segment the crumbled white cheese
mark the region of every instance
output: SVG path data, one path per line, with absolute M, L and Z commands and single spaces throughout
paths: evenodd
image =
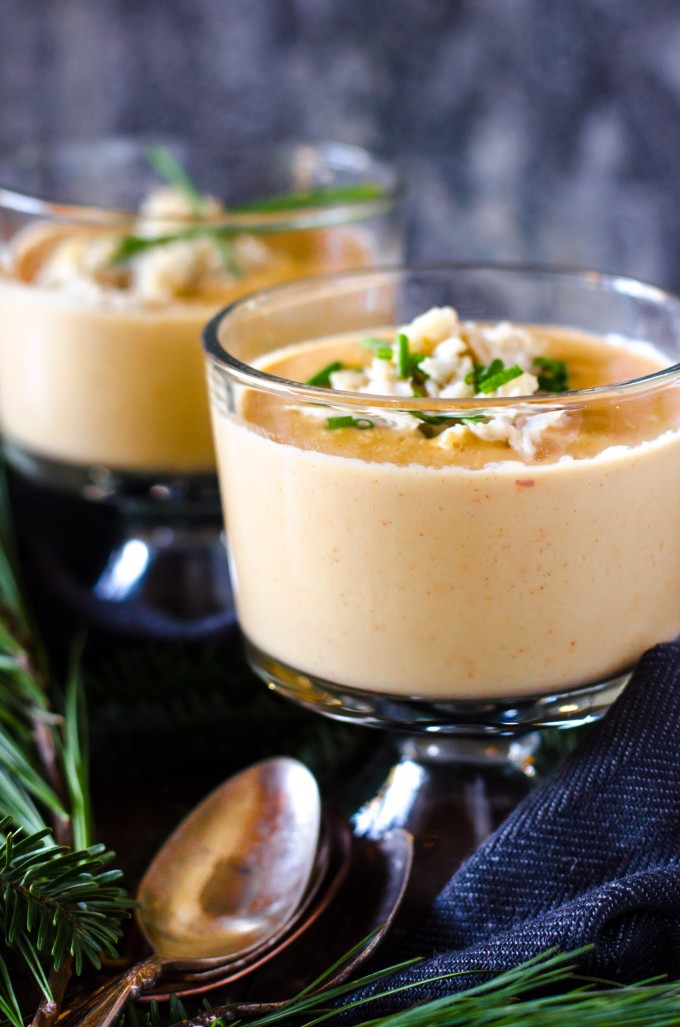
M 70 234 L 54 245 L 37 272 L 35 280 L 46 287 L 57 289 L 77 298 L 102 302 L 155 305 L 202 291 L 229 287 L 235 280 L 234 266 L 242 276 L 276 260 L 272 251 L 263 240 L 245 234 L 229 240 L 233 261 L 226 259 L 223 241 L 210 232 L 192 234 L 187 238 L 176 238 L 145 247 L 124 263 L 111 262 L 125 234 L 120 232 L 87 230 Z M 196 213 L 184 192 L 171 187 L 162 187 L 150 194 L 140 206 L 140 216 L 130 231 L 138 238 L 155 239 L 192 230 L 191 220 Z M 221 204 L 214 197 L 203 196 L 201 216 L 209 218 L 224 213 Z
M 124 284 L 125 272 L 110 263 L 118 243 L 118 236 L 113 233 L 94 234 L 90 232 L 80 232 L 63 238 L 53 249 L 50 256 L 38 270 L 36 280 L 39 284 L 85 298 L 97 297 L 106 289 L 119 288 Z
M 366 377 L 363 371 L 352 369 L 344 369 L 329 373 L 331 389 L 345 391 L 361 391 L 366 381 Z
M 441 387 L 446 387 L 453 380 L 464 380 L 465 376 L 473 371 L 473 363 L 468 351 L 466 343 L 459 336 L 446 338 L 436 346 L 431 356 L 426 356 L 419 365 L 431 384 Z M 475 393 L 471 388 L 470 395 Z
M 466 382 L 464 378 L 461 380 L 457 380 L 450 382 L 439 390 L 437 394 L 437 398 L 448 398 L 455 399 L 470 398 L 474 397 L 474 389 L 472 385 Z M 429 395 L 433 394 L 428 389 Z
M 550 411 L 526 417 L 519 423 L 512 426 L 509 441 L 511 446 L 519 455 L 528 460 L 534 459 L 538 447 L 548 429 L 556 427 L 566 420 L 566 414 L 561 411 Z
M 437 344 L 458 335 L 459 327 L 457 312 L 451 307 L 434 307 L 413 319 L 410 324 L 400 327 L 398 332 L 407 334 L 410 342 L 411 350 L 416 353 L 431 353 Z
M 460 448 L 464 441 L 465 434 L 469 433 L 482 440 L 491 443 L 506 443 L 525 460 L 531 460 L 535 457 L 537 450 L 547 431 L 563 423 L 567 416 L 561 411 L 550 411 L 528 416 L 519 414 L 517 410 L 507 409 L 488 420 L 476 422 L 471 420 L 448 428 L 436 437 L 437 444 L 445 449 Z
M 391 361 L 380 359 L 375 357 L 367 371 L 365 384 L 359 391 L 375 395 L 414 396 L 414 390 L 411 380 L 407 378 L 400 378 L 395 364 Z
M 490 442 L 505 442 L 509 440 L 511 436 L 512 426 L 512 421 L 511 417 L 496 416 L 487 422 L 468 422 L 468 430 L 479 439 Z
M 225 275 L 224 259 L 218 247 L 212 239 L 207 237 L 197 237 L 192 239 L 172 241 L 164 245 L 151 247 L 141 253 L 131 261 L 132 289 L 142 300 L 153 303 L 168 301 Z
M 495 398 L 517 398 L 531 396 L 539 391 L 538 377 L 531 370 L 540 351 L 538 340 L 525 330 L 508 322 L 495 324 L 461 323 L 455 310 L 446 307 L 431 309 L 397 330 L 408 338 L 409 374 L 400 374 L 399 341 L 385 340 L 385 357 L 375 356 L 365 367 L 339 370 L 330 374 L 331 389 L 388 397 L 420 397 L 426 395 L 434 399 L 480 399 L 479 413 L 471 412 L 468 419 L 459 411 L 460 420 L 443 427 L 435 421 L 427 437 L 435 444 L 450 451 L 460 449 L 471 436 L 489 443 L 506 445 L 526 461 L 534 459 L 545 433 L 564 422 L 567 414 L 554 410 L 533 414 L 520 407 L 501 406 L 488 411 Z M 382 410 L 376 422 L 411 432 L 424 429 L 427 423 L 407 412 Z M 500 361 L 500 384 L 489 390 L 495 376 L 493 368 L 487 375 L 479 392 L 474 389 L 480 369 L 489 367 L 495 361 Z M 328 407 L 304 408 L 312 416 L 327 416 Z M 513 370 L 514 376 L 503 382 L 503 372 Z
M 434 440 L 439 447 L 449 450 L 461 450 L 464 446 L 468 431 L 467 426 L 462 424 L 456 424 L 442 431 Z
M 198 215 L 205 218 L 218 217 L 223 211 L 222 205 L 214 196 L 202 195 L 199 211 L 186 192 L 173 186 L 165 186 L 155 189 L 144 198 L 139 209 L 140 216 L 136 228 L 139 234 L 152 236 L 174 231 L 186 226 L 186 222 L 191 220 Z
M 525 331 L 508 324 L 484 326 L 462 325 L 453 308 L 433 308 L 402 327 L 397 332 L 408 337 L 410 354 L 423 356 L 417 365 L 420 379 L 416 384 L 414 375 L 404 376 L 399 375 L 398 345 L 385 340 L 385 348 L 391 353 L 386 359 L 375 357 L 370 364 L 346 377 L 344 372 L 337 372 L 331 378 L 331 386 L 374 395 L 405 396 L 427 395 L 433 398 L 465 398 L 497 396 L 510 397 L 532 395 L 538 390 L 538 379 L 529 371 L 535 354 L 533 342 Z M 476 350 L 471 344 L 469 335 L 474 335 L 476 345 L 482 339 L 488 359 L 486 364 L 500 357 L 506 367 L 518 366 L 523 372 L 490 392 L 474 392 L 474 368 L 480 365 Z M 518 358 L 509 363 L 503 358 L 509 353 Z M 522 350 L 526 339 L 527 353 Z M 501 353 L 492 348 L 497 344 Z
M 469 344 L 479 364 L 487 365 L 494 359 L 501 359 L 507 367 L 516 364 L 526 371 L 530 370 L 535 357 L 541 354 L 539 340 L 523 329 L 507 321 L 503 321 L 493 325 L 489 325 L 466 321 L 463 328 L 469 340 Z
M 253 268 L 272 262 L 272 251 L 263 240 L 251 235 L 236 235 L 231 242 L 239 264 L 244 268 Z
M 538 378 L 529 372 L 524 373 L 500 386 L 494 391 L 494 395 L 500 397 L 515 397 L 531 395 L 538 391 Z

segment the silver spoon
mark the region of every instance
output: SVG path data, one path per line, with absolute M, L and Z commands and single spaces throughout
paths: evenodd
M 140 997 L 143 1001 L 164 1000 L 175 994 L 182 996 L 198 994 L 236 982 L 274 960 L 279 961 L 285 949 L 294 944 L 323 915 L 343 884 L 351 865 L 353 842 L 350 825 L 346 819 L 337 814 L 328 817 L 330 830 L 328 841 L 330 851 L 325 877 L 311 886 L 297 910 L 283 928 L 260 946 L 242 957 L 216 967 L 194 972 L 185 972 L 180 975 L 167 975 L 159 985 L 147 991 Z
M 394 929 L 405 895 L 413 862 L 413 838 L 406 830 L 395 828 L 374 840 L 356 841 L 352 868 L 341 889 L 310 930 L 304 932 L 278 956 L 247 980 L 251 984 L 224 1004 L 211 1008 L 182 1023 L 182 1027 L 211 1027 L 216 1018 L 222 1019 L 225 1024 L 244 1017 L 261 1016 L 280 1009 L 319 978 L 330 965 L 334 967 L 307 995 L 320 993 L 349 979 Z
M 175 830 L 151 863 L 138 889 L 137 923 L 154 950 L 152 955 L 103 988 L 79 1023 L 84 1027 L 104 1027 L 117 1017 L 126 1003 L 156 985 L 165 972 L 197 971 L 232 960 L 260 946 L 291 917 L 306 891 L 315 862 L 320 826 L 320 796 L 313 776 L 300 762 L 285 757 L 263 761 L 232 777 L 197 806 Z

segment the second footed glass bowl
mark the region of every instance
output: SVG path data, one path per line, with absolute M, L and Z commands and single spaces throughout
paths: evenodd
M 336 717 L 381 726 L 449 733 L 510 733 L 540 726 L 582 723 L 608 708 L 644 649 L 678 635 L 680 623 L 680 300 L 640 282 L 588 272 L 501 266 L 439 266 L 336 274 L 262 292 L 218 314 L 205 331 L 214 431 L 237 610 L 250 661 L 262 679 L 299 702 Z
M 136 605 L 189 622 L 230 607 L 214 581 L 213 567 L 223 563 L 220 509 L 200 338 L 202 326 L 223 305 L 256 289 L 320 272 L 370 265 L 399 258 L 401 245 L 400 178 L 392 169 L 362 149 L 334 142 L 205 148 L 177 140 L 160 147 L 145 139 L 110 138 L 22 150 L 0 159 L 0 407 L 4 453 L 22 483 L 73 503 L 74 516 L 88 516 L 77 500 L 101 504 L 118 518 L 118 530 L 95 571 L 88 617 L 98 604 L 134 605 L 127 626 L 137 628 Z

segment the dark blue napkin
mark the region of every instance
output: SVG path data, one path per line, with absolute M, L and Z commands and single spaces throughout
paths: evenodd
M 389 981 L 390 988 L 457 971 L 510 968 L 552 947 L 566 952 L 591 943 L 595 949 L 578 964 L 586 971 L 607 979 L 630 983 L 659 974 L 680 978 L 680 645 L 665 643 L 646 653 L 629 685 L 604 719 L 589 732 L 578 748 L 510 816 L 501 827 L 462 865 L 441 893 L 422 924 L 390 955 L 390 963 L 417 955 L 429 958 Z M 441 982 L 370 1004 L 359 1011 L 362 1019 L 388 1013 L 480 982 L 475 976 Z

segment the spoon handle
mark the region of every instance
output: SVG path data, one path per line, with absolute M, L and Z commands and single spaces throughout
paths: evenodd
M 159 981 L 164 968 L 164 962 L 154 955 L 134 966 L 124 974 L 103 987 L 96 993 L 86 1013 L 74 1021 L 80 1027 L 106 1027 L 119 1016 L 127 1002 L 136 998 Z

